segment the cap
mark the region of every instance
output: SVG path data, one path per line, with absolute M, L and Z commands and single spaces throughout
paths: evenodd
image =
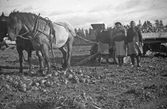
M 115 25 L 119 25 L 117 24 L 123 25 L 119 22 L 116 22 Z

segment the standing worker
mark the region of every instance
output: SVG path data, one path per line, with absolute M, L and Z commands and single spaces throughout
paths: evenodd
M 128 55 L 130 56 L 132 64 L 132 68 L 135 64 L 135 58 L 137 62 L 137 67 L 141 67 L 140 62 L 140 56 L 141 56 L 143 52 L 143 47 L 142 49 L 143 44 L 142 35 L 140 29 L 136 27 L 135 22 L 133 21 L 130 22 L 130 27 L 127 32 L 127 35 L 126 44 L 128 48 Z
M 114 40 L 115 54 L 118 59 L 118 63 L 120 67 L 124 62 L 123 61 L 123 59 L 126 55 L 126 50 L 125 46 L 126 48 L 125 43 L 126 35 L 125 34 L 126 32 L 124 28 L 120 22 L 116 22 L 115 25 L 115 27 L 113 31 L 113 35 L 114 39 L 112 40 Z

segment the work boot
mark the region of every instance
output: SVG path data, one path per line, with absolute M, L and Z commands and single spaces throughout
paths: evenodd
M 138 56 L 136 57 L 137 61 L 137 67 L 142 67 L 140 63 L 140 57 Z
M 134 67 L 135 63 L 135 59 L 134 56 L 130 56 L 131 60 L 131 64 L 132 62 L 131 67 Z

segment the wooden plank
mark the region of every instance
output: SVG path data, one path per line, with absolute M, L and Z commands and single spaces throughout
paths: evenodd
M 92 28 L 95 29 L 104 29 L 105 28 L 105 24 L 103 23 L 99 24 L 91 24 Z
M 98 52 L 88 57 L 83 60 L 82 60 L 79 62 L 74 65 L 80 65 L 90 60 L 95 57 L 100 53 Z
M 157 33 L 142 33 L 143 39 L 147 39 L 158 38 L 167 38 L 167 32 L 159 32 Z
M 150 38 L 148 39 L 144 39 L 143 42 L 144 44 L 153 43 L 167 43 L 167 38 Z

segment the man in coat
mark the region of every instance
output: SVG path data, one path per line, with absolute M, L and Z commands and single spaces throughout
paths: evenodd
M 132 68 L 135 64 L 135 58 L 137 62 L 137 67 L 141 67 L 140 62 L 140 56 L 142 55 L 143 51 L 142 47 L 143 45 L 142 35 L 140 29 L 136 27 L 135 22 L 133 21 L 130 22 L 130 27 L 127 32 L 126 44 L 128 48 L 128 55 L 130 56 L 132 64 Z

